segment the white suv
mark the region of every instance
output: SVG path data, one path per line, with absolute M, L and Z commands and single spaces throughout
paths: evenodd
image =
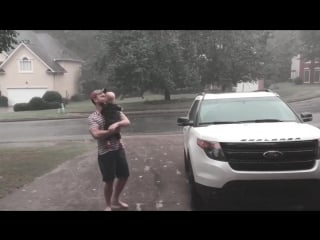
M 312 113 L 296 114 L 276 93 L 265 91 L 256 92 L 207 94 L 203 94 L 196 97 L 187 116 L 178 118 L 178 125 L 183 126 L 185 167 L 191 188 L 192 204 L 195 209 L 205 209 L 210 202 L 219 206 L 219 200 L 228 201 L 249 201 L 257 197 L 272 200 L 273 193 L 289 196 L 286 200 L 297 199 L 301 196 L 305 200 L 314 200 L 320 190 L 320 178 L 319 149 L 320 129 L 303 122 L 312 121 Z

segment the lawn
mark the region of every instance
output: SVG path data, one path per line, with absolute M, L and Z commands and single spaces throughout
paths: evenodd
M 79 156 L 89 150 L 95 148 L 95 143 L 91 142 L 72 142 L 60 142 L 37 145 L 36 144 L 28 146 L 13 146 L 15 145 L 5 147 L 1 146 L 0 151 L 0 198 L 13 191 L 20 188 L 26 184 L 31 182 L 36 178 L 56 168 L 61 163 Z
M 278 93 L 279 94 L 281 98 L 285 99 L 287 101 L 304 100 L 316 97 L 320 97 L 320 84 L 307 84 L 297 85 L 293 83 L 285 82 L 284 83 L 280 83 L 274 84 L 273 88 L 271 88 L 273 91 Z
M 59 119 L 82 116 L 82 117 L 91 112 L 94 111 L 94 106 L 89 99 L 81 102 L 72 102 L 65 106 L 65 113 L 61 113 L 56 109 L 48 110 L 15 112 L 4 109 L 0 110 L 0 121 L 25 120 L 34 120 L 55 119 Z M 140 98 L 127 98 L 123 100 L 117 99 L 117 103 L 123 107 L 126 112 L 131 111 L 156 110 L 179 109 L 184 109 L 189 108 L 194 98 L 198 94 L 183 94 L 179 95 L 171 95 L 172 101 L 166 101 L 162 100 L 164 96 L 158 95 L 146 95 L 144 99 Z
M 123 107 L 125 112 L 152 110 L 161 110 L 176 109 L 183 110 L 189 108 L 194 98 L 198 94 L 194 93 L 195 94 L 189 94 L 171 95 L 171 101 L 164 101 L 162 95 L 150 94 L 145 94 L 144 98 L 138 97 L 130 98 L 126 98 L 122 100 L 117 99 L 117 103 Z M 65 113 L 59 113 L 58 109 L 50 110 L 32 111 L 16 112 L 8 111 L 5 109 L 0 110 L 0 121 L 25 120 L 57 119 L 60 119 L 74 117 L 84 117 L 94 110 L 94 106 L 89 99 L 81 102 L 70 102 L 65 108 Z M 273 84 L 272 90 L 277 93 L 285 100 L 290 102 L 298 100 L 303 100 L 315 97 L 320 97 L 320 85 L 310 85 L 306 84 L 300 85 L 296 85 L 290 82 L 285 82 L 283 83 L 279 83 Z

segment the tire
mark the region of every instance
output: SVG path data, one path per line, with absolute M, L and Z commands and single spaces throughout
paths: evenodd
M 194 181 L 189 183 L 190 184 L 191 202 L 191 209 L 194 211 L 202 211 L 206 210 L 205 205 L 200 196 L 197 192 L 195 187 L 195 183 Z
M 194 211 L 200 211 L 205 210 L 205 206 L 203 201 L 201 197 L 198 193 L 196 189 L 196 185 L 194 179 L 192 168 L 188 158 L 186 158 L 186 172 L 188 179 L 190 191 L 191 199 L 191 209 Z
M 185 173 L 188 174 L 189 168 L 188 160 L 185 150 L 184 153 L 184 165 Z

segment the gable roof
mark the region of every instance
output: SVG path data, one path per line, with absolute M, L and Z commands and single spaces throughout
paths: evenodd
M 67 71 L 57 62 L 60 61 L 64 61 L 64 60 L 68 61 L 83 62 L 76 54 L 69 50 L 60 43 L 55 39 L 46 33 L 38 33 L 31 30 L 21 30 L 16 32 L 20 33 L 17 38 L 18 42 L 22 42 L 14 49 L 9 52 L 9 57 L 0 65 L 0 69 L 14 53 L 16 50 L 22 46 L 24 46 L 34 54 L 47 66 L 49 71 L 57 73 L 62 73 Z

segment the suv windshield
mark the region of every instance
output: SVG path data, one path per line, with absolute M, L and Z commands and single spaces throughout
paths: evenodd
M 230 123 L 253 122 L 286 122 L 291 121 L 295 122 L 300 121 L 295 114 L 280 98 L 276 97 L 258 97 L 256 98 L 244 98 L 222 99 L 205 99 L 202 103 L 199 114 L 198 120 L 199 124 L 226 124 Z

